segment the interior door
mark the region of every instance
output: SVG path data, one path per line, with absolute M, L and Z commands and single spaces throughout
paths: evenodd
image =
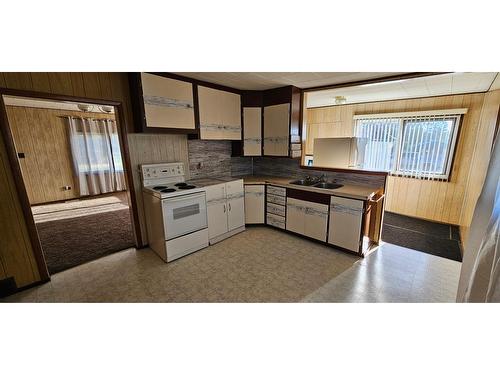
M 326 242 L 327 235 L 328 213 L 328 205 L 312 202 L 303 202 L 306 207 L 305 212 L 305 235 L 311 238 Z
M 244 156 L 260 156 L 262 153 L 262 130 L 261 126 L 262 122 L 262 111 L 260 107 L 247 107 L 243 108 L 244 124 L 243 123 L 244 135 Z
M 362 218 L 363 212 L 363 201 L 339 197 L 333 196 L 331 197 L 330 212 L 330 218 L 328 242 L 332 244 L 357 253 L 360 247 Z
M 206 187 L 207 207 L 208 226 L 209 238 L 211 239 L 228 232 L 227 208 L 226 195 L 226 188 L 225 183 Z
M 297 199 L 291 198 L 287 198 L 286 219 L 286 229 L 293 232 L 300 234 L 304 234 L 305 230 L 305 208 L 303 205 L 303 201 Z

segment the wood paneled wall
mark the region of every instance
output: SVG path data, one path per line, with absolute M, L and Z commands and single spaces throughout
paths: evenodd
M 460 225 L 466 186 L 468 181 L 472 155 L 475 145 L 485 93 L 477 94 L 458 95 L 358 104 L 345 105 L 310 109 L 307 110 L 307 130 L 306 153 L 312 153 L 313 137 L 345 137 L 354 135 L 354 126 L 353 115 L 358 114 L 383 113 L 458 108 L 468 108 L 468 112 L 463 119 L 450 182 L 420 180 L 403 177 L 389 176 L 386 192 L 387 196 L 386 209 L 388 211 L 435 221 Z
M 478 128 L 477 129 L 475 143 L 472 152 L 468 178 L 465 190 L 464 201 L 462 212 L 462 219 L 460 223 L 461 234 L 464 245 L 467 239 L 469 229 L 477 200 L 479 197 L 486 175 L 490 158 L 495 129 L 499 113 L 500 105 L 500 90 L 495 90 L 485 94 Z
M 25 157 L 19 159 L 20 164 L 29 199 L 31 204 L 37 204 L 68 199 L 78 198 L 80 195 L 74 178 L 73 165 L 70 148 L 68 126 L 64 116 L 77 116 L 114 119 L 114 114 L 94 113 L 87 114 L 82 112 L 74 111 L 38 108 L 7 106 L 7 113 L 17 152 L 25 153 Z M 63 186 L 70 186 L 72 190 L 64 190 Z
M 8 161 L 7 153 L 4 142 L 0 135 L 0 261 L 2 278 L 14 277 L 16 282 L 19 287 L 25 286 L 40 280 L 40 276 L 34 256 L 32 247 L 17 192 L 15 187 L 14 180 Z
M 179 161 L 184 163 L 186 178 L 189 178 L 189 166 L 188 155 L 187 136 L 182 134 L 128 134 L 131 161 L 134 177 L 134 183 L 137 194 L 137 201 L 140 218 L 140 225 L 143 238 L 147 243 L 147 234 L 144 213 L 139 165 L 144 164 L 164 162 L 175 162 Z
M 0 73 L 0 87 L 88 98 L 120 101 L 123 105 L 125 127 L 131 134 L 134 128 L 128 82 L 128 77 L 126 73 L 47 73 Z M 3 140 L 0 134 L 0 184 L 0 198 L 1 202 L 0 221 L 0 258 L 6 277 L 14 276 L 18 286 L 24 286 L 40 280 L 27 233 L 26 225 L 23 219 L 17 194 L 13 181 L 12 173 L 5 153 Z M 178 157 L 184 161 L 187 169 L 187 137 L 183 135 L 153 135 L 129 134 L 129 150 L 134 172 L 134 185 L 136 189 L 141 230 L 145 239 L 144 218 L 142 210 L 142 195 L 137 167 L 137 163 L 171 160 Z

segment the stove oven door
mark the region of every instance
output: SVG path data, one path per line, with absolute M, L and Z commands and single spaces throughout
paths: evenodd
M 162 201 L 165 237 L 167 241 L 186 234 L 192 233 L 202 229 L 207 228 L 207 217 L 205 192 L 201 192 L 164 199 Z

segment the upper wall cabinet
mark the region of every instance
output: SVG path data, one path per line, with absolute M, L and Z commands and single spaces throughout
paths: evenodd
M 301 96 L 300 89 L 292 86 L 262 91 L 242 91 L 243 117 L 243 142 L 233 142 L 232 156 L 275 156 L 301 158 L 300 118 L 301 114 Z
M 193 84 L 189 82 L 154 74 L 144 73 L 131 75 L 131 84 L 137 124 L 140 131 L 168 130 L 187 133 L 196 133 Z
M 262 156 L 262 107 L 243 107 L 243 124 L 244 122 L 243 132 L 244 136 L 243 141 L 243 152 L 244 156 Z
M 241 140 L 241 95 L 234 93 L 202 86 L 198 86 L 198 96 L 200 127 L 200 138 L 208 140 Z
M 263 114 L 263 156 L 278 156 L 301 157 L 300 116 L 301 111 L 300 106 L 300 89 L 291 86 L 265 91 L 263 95 Z
M 290 121 L 290 106 L 289 102 L 284 104 L 280 104 L 264 107 L 264 127 L 263 148 L 265 156 L 288 156 L 289 152 L 290 135 L 289 131 Z

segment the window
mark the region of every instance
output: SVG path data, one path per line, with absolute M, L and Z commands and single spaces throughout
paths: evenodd
M 358 164 L 363 169 L 388 171 L 395 175 L 432 179 L 449 179 L 452 161 L 461 115 L 465 110 L 454 110 L 452 111 L 442 111 L 422 112 L 379 115 L 355 116 L 356 126 L 355 134 L 358 138 Z
M 106 133 L 88 134 L 85 137 L 83 133 L 79 132 L 75 136 L 76 145 L 76 153 L 81 156 L 77 158 L 78 167 L 78 171 L 87 173 L 92 172 L 111 172 L 109 171 L 123 172 L 123 165 L 120 148 L 118 134 L 112 134 L 108 136 Z M 109 147 L 111 147 L 111 153 L 112 159 L 109 158 Z

